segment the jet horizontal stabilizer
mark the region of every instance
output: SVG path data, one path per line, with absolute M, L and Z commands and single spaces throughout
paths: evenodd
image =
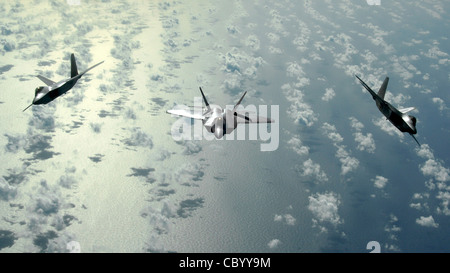
M 35 76 L 37 77 L 47 85 L 50 86 L 54 84 L 55 84 L 55 82 L 49 79 L 44 77 L 44 76 L 39 75 Z
M 404 114 L 413 110 L 417 108 L 413 107 L 409 107 L 407 108 L 399 109 L 400 112 Z
M 235 106 L 234 105 L 233 111 L 236 111 L 237 108 L 240 104 L 245 96 L 247 92 L 248 91 L 244 92 L 244 93 L 240 99 Z

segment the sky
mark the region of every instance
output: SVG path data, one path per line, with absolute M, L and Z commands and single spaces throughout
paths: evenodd
M 287 1 L 241 0 L 225 1 L 52 0 L 19 1 L 3 1 L 0 7 L 0 219 L 0 252 L 155 252 L 370 252 L 373 240 L 379 245 L 380 252 L 449 252 L 450 198 L 449 108 L 450 48 L 448 38 L 450 2 L 444 1 L 377 1 L 353 0 Z M 275 124 L 257 126 L 272 134 L 269 141 L 259 130 L 256 139 L 250 139 L 250 125 L 239 125 L 235 133 L 244 133 L 245 139 L 215 139 L 205 132 L 199 139 L 178 137 L 173 133 L 180 128 L 198 128 L 199 123 L 169 115 L 166 111 L 180 105 L 191 106 L 200 100 L 199 85 L 212 105 L 233 106 L 247 90 L 242 105 L 268 109 L 266 115 L 275 119 Z M 374 90 L 378 90 L 386 76 L 390 78 L 385 99 L 397 108 L 416 107 L 410 114 L 416 117 L 419 145 L 407 134 L 401 133 L 382 116 L 368 92 L 361 86 L 354 75 L 358 75 Z M 56 81 L 70 77 L 70 53 L 75 54 L 79 72 L 99 62 L 105 62 L 86 73 L 67 94 L 46 105 L 36 105 L 22 112 L 32 101 L 35 87 L 44 85 L 35 75 L 41 75 Z M 269 151 L 261 148 L 270 141 L 275 145 Z

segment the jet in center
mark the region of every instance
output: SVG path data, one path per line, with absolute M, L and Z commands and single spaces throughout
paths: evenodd
M 191 113 L 188 109 L 175 109 L 167 110 L 167 113 L 197 120 L 202 120 L 203 125 L 209 133 L 213 133 L 216 139 L 221 139 L 226 134 L 230 134 L 235 128 L 236 130 L 238 124 L 247 123 L 272 123 L 275 121 L 261 116 L 249 117 L 248 112 L 239 110 L 238 107 L 242 101 L 247 92 L 245 92 L 231 111 L 229 108 L 223 109 L 217 105 L 210 106 L 203 92 L 201 86 L 200 89 L 206 107 L 202 109 L 202 114 Z

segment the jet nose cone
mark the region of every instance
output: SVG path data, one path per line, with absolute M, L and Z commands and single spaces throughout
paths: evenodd
M 214 130 L 214 134 L 217 139 L 221 139 L 223 136 L 223 129 L 219 128 L 216 128 L 215 132 Z

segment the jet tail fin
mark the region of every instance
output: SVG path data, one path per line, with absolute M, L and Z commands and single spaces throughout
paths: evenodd
M 210 110 L 211 112 L 211 109 L 207 100 L 203 92 L 201 87 L 199 87 L 200 90 L 204 101 L 206 106 L 209 112 Z
M 234 105 L 233 111 L 236 111 L 237 108 L 242 101 L 247 92 L 248 91 L 244 92 L 244 93 L 240 99 L 235 106 Z
M 74 54 L 72 52 L 71 57 L 71 78 L 72 78 L 78 75 L 78 71 L 75 58 Z
M 383 83 L 378 92 L 378 96 L 383 99 L 384 99 L 385 94 L 389 80 L 389 77 L 386 77 Z

